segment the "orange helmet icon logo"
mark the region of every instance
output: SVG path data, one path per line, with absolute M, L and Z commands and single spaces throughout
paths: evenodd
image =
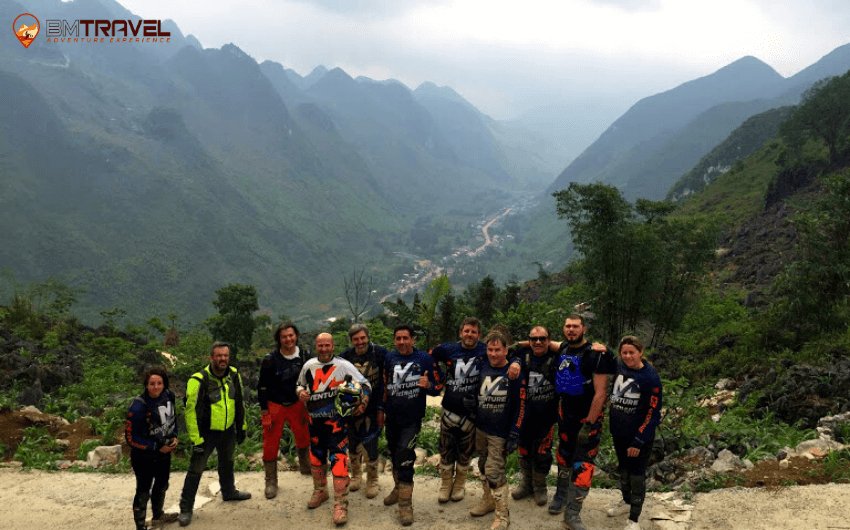
M 26 13 L 18 16 L 13 23 L 13 29 L 18 39 L 25 48 L 28 48 L 34 40 L 39 32 L 40 28 L 40 23 L 37 18 L 33 15 Z

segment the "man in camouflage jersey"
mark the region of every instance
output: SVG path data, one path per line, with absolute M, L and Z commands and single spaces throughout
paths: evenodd
M 378 483 L 378 440 L 382 426 L 378 424 L 377 414 L 382 405 L 384 370 L 387 349 L 370 342 L 368 327 L 360 322 L 351 326 L 349 333 L 352 346 L 339 355 L 354 365 L 369 382 L 372 389 L 372 398 L 367 405 L 362 405 L 354 412 L 352 424 L 349 429 L 349 460 L 351 480 L 349 488 L 352 492 L 360 489 L 362 478 L 362 459 L 366 459 L 367 476 L 366 497 L 371 499 L 377 496 L 379 488 Z

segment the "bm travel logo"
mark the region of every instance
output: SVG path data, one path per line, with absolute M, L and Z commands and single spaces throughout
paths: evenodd
M 59 44 L 70 43 L 169 43 L 171 35 L 169 31 L 163 31 L 161 27 L 163 21 L 154 19 L 120 20 L 99 19 L 73 20 L 62 19 L 60 20 L 46 20 L 47 42 Z M 13 23 L 13 28 L 17 37 L 25 48 L 29 47 L 41 30 L 41 24 L 35 16 L 27 12 L 18 16 Z
M 38 20 L 35 16 L 27 13 L 18 16 L 13 23 L 13 29 L 18 39 L 25 48 L 29 47 L 35 39 L 39 32 L 40 28 L 40 24 Z

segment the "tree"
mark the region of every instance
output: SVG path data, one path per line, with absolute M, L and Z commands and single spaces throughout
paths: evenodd
M 483 327 L 489 327 L 493 322 L 493 318 L 498 308 L 498 300 L 500 291 L 494 280 L 491 276 L 487 275 L 476 285 L 471 288 L 470 292 L 472 299 L 471 304 L 475 315 L 482 323 Z
M 830 166 L 835 166 L 846 149 L 850 132 L 850 71 L 841 76 L 824 79 L 815 83 L 804 94 L 800 105 L 794 112 L 780 127 L 780 135 L 795 147 L 800 147 L 810 138 L 822 140 L 828 149 Z
M 353 318 L 354 322 L 360 322 L 361 317 L 365 313 L 372 302 L 374 291 L 374 279 L 372 275 L 365 276 L 365 268 L 358 269 L 355 267 L 352 271 L 352 275 L 343 277 L 343 287 L 346 300 Z
M 229 284 L 216 291 L 217 298 L 213 302 L 214 307 L 218 310 L 217 314 L 207 319 L 206 323 L 214 340 L 226 341 L 231 344 L 231 359 L 235 364 L 240 350 L 250 351 L 252 337 L 256 324 L 252 314 L 259 309 L 257 289 L 252 285 Z
M 172 311 L 172 312 L 167 313 L 166 317 L 165 317 L 170 323 L 170 328 L 175 329 L 176 331 L 178 320 L 179 322 L 179 315 Z
M 126 316 L 126 310 L 118 307 L 114 307 L 108 310 L 99 311 L 99 314 L 103 317 L 104 321 L 103 325 L 109 328 L 114 330 L 116 327 L 116 320 L 120 319 Z
M 168 329 L 159 317 L 154 316 L 150 318 L 145 322 L 148 327 L 150 332 L 146 333 L 149 340 L 153 340 L 156 336 L 163 336 L 167 333 Z
M 459 324 L 457 298 L 450 290 L 442 299 L 439 306 L 439 314 L 437 320 L 437 341 L 441 343 L 453 341 L 457 337 Z
M 635 331 L 650 323 L 651 337 L 648 344 L 652 346 L 675 327 L 695 287 L 704 276 L 716 243 L 717 226 L 707 218 L 670 219 L 669 214 L 675 209 L 670 203 L 641 200 L 634 207 L 624 199 L 615 187 L 599 183 L 586 184 L 572 183 L 567 189 L 554 193 L 559 217 L 567 219 L 576 248 L 583 256 L 576 269 L 592 294 L 591 309 L 595 315 L 595 326 L 609 343 L 615 343 L 626 331 Z
M 451 285 L 447 276 L 443 275 L 436 278 L 429 283 L 422 298 L 415 307 L 419 321 L 425 333 L 425 344 L 428 349 L 437 344 L 435 341 L 438 334 L 437 308 L 443 299 L 451 290 Z
M 793 218 L 793 223 L 799 234 L 799 243 L 795 250 L 796 260 L 779 275 L 774 285 L 774 292 L 782 297 L 778 307 L 781 328 L 793 331 L 799 343 L 815 333 L 847 330 L 850 313 L 850 171 L 846 171 L 821 177 L 826 193 Z
M 505 313 L 510 311 L 518 306 L 520 302 L 520 293 L 521 287 L 516 276 L 512 275 L 505 286 L 504 291 L 504 295 L 502 298 L 502 302 L 500 306 L 500 310 Z

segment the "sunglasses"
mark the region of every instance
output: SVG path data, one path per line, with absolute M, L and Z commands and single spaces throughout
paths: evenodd
M 538 342 L 542 343 L 549 339 L 545 336 L 529 336 L 529 342 L 532 343 Z

